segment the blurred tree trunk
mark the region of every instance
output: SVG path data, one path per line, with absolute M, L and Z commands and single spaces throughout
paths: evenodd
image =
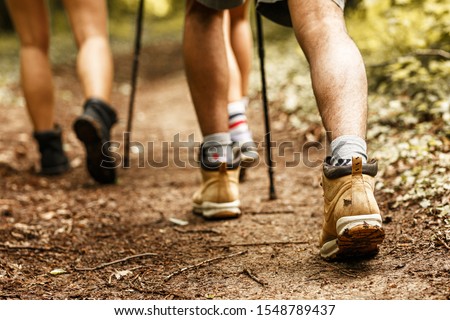
M 13 25 L 8 12 L 5 1 L 0 0 L 0 31 L 13 31 L 14 29 Z

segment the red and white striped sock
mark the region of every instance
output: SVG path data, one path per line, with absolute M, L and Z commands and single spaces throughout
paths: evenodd
M 229 132 L 231 136 L 231 140 L 237 142 L 243 143 L 253 141 L 252 135 L 249 129 L 247 118 L 245 114 L 246 108 L 249 101 L 247 97 L 240 100 L 232 102 L 228 104 L 229 122 Z

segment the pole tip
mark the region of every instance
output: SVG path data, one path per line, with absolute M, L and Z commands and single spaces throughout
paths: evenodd
M 274 190 L 270 190 L 269 196 L 269 200 L 276 200 L 277 198 L 277 196 Z

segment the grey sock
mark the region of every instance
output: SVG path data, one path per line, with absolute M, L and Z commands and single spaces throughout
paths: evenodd
M 229 149 L 231 145 L 231 138 L 230 133 L 227 132 L 223 133 L 217 133 L 205 136 L 203 141 L 201 153 L 201 159 L 202 167 L 210 169 L 217 169 L 221 163 L 228 163 L 229 158 L 232 156 L 232 152 Z
M 361 157 L 363 164 L 367 162 L 367 146 L 365 141 L 361 137 L 352 135 L 345 135 L 337 138 L 331 142 L 331 165 L 338 166 L 351 165 L 352 161 L 352 157 Z
M 231 137 L 229 132 L 224 132 L 222 133 L 216 133 L 205 136 L 204 137 L 203 141 L 204 143 L 208 143 L 215 142 L 219 144 L 227 145 L 231 143 Z

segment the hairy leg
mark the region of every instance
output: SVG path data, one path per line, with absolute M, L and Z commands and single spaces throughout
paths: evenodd
M 48 53 L 49 45 L 49 28 L 47 8 L 43 0 L 8 0 L 7 4 L 17 32 L 19 36 L 21 45 L 20 53 L 21 75 L 22 87 L 26 101 L 27 108 L 36 132 L 43 131 L 52 130 L 54 126 L 54 98 L 52 74 Z
M 212 10 L 200 4 L 193 0 L 187 0 L 184 33 L 183 52 L 187 79 L 200 126 L 203 136 L 221 132 L 228 132 L 228 125 L 227 102 L 229 76 L 223 32 L 223 11 Z
M 310 64 L 313 89 L 325 128 L 329 133 L 329 139 L 332 140 L 343 135 L 354 135 L 364 138 L 366 132 L 367 110 L 367 80 L 363 60 L 357 47 L 347 33 L 342 10 L 336 4 L 329 0 L 288 0 L 291 15 L 297 39 L 305 54 Z
M 84 92 L 85 98 L 99 98 L 109 103 L 112 88 L 113 74 L 113 65 L 112 56 L 109 43 L 107 27 L 108 21 L 107 7 L 105 0 L 64 0 L 64 5 L 68 13 L 76 41 L 79 51 L 77 59 L 77 68 Z

